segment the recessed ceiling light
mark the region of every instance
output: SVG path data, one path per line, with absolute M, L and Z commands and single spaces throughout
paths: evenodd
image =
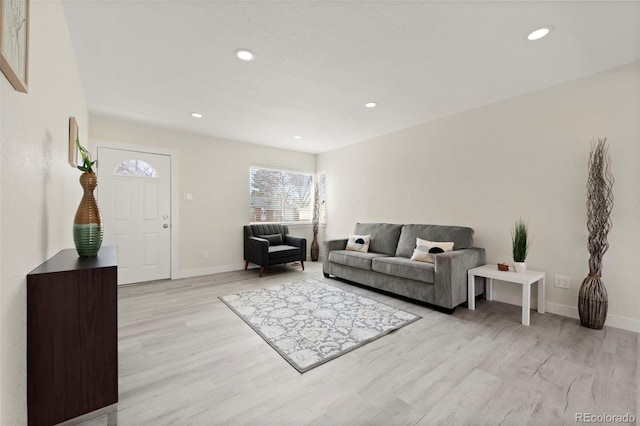
M 235 51 L 236 56 L 240 59 L 244 61 L 252 61 L 255 59 L 255 55 L 250 51 L 246 49 L 239 49 Z
M 302 136 L 298 135 L 295 135 L 293 138 L 297 140 L 303 139 L 302 138 Z
M 194 118 L 201 118 L 204 116 L 200 113 L 196 112 L 192 112 L 190 115 Z
M 373 108 L 377 106 L 377 103 L 375 102 L 367 102 L 365 105 L 366 108 Z
M 552 28 L 550 26 L 546 26 L 537 29 L 531 32 L 527 37 L 528 40 L 533 41 L 538 40 L 548 35 L 550 32 Z

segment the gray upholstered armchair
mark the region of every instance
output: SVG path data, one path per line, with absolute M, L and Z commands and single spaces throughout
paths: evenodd
M 255 225 L 244 226 L 244 251 L 245 269 L 246 271 L 250 262 L 260 266 L 260 277 L 262 277 L 266 266 L 286 263 L 300 261 L 303 271 L 306 258 L 306 239 L 301 237 L 290 235 L 287 226 L 279 224 L 253 224 Z

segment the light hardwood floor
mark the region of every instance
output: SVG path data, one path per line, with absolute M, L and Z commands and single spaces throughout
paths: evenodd
M 531 327 L 520 325 L 521 307 L 479 300 L 475 312 L 460 305 L 452 315 L 322 276 L 321 264 L 308 262 L 305 273 L 293 266 L 268 268 L 261 279 L 255 269 L 173 281 L 161 281 L 127 286 L 119 288 L 119 403 L 100 415 L 86 416 L 69 424 L 98 425 L 110 424 L 129 425 L 432 425 L 540 425 L 575 424 L 576 413 L 637 415 L 638 375 L 638 334 L 609 327 L 599 331 L 582 328 L 577 320 L 531 311 Z M 314 369 L 300 375 L 217 297 L 313 277 L 422 316 L 422 319 Z

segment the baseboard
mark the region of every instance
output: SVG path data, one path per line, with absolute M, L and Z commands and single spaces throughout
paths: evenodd
M 178 271 L 171 279 L 176 279 L 189 278 L 220 273 L 244 270 L 244 262 L 238 264 L 224 265 L 212 267 L 195 269 L 189 270 Z M 251 264 L 250 267 L 254 267 Z
M 608 314 L 605 323 L 606 326 L 618 328 L 633 332 L 640 333 L 640 320 L 617 315 Z M 546 309 L 548 312 L 572 318 L 579 319 L 578 307 L 571 306 L 550 302 L 546 302 Z
M 617 315 L 608 314 L 605 323 L 606 326 L 617 328 L 638 333 L 640 333 L 640 320 Z M 571 306 L 547 301 L 545 305 L 546 312 L 576 319 L 580 319 L 577 306 Z M 518 306 L 522 306 L 521 297 L 511 294 L 496 292 L 494 286 L 493 298 L 494 300 Z M 532 309 L 537 309 L 537 293 L 533 291 L 531 303 Z
M 521 294 L 508 293 L 497 290 L 495 284 L 493 287 L 493 300 L 501 302 L 518 306 L 522 306 Z M 537 309 L 537 291 L 533 290 L 531 296 L 531 309 Z M 547 304 L 547 312 L 548 310 L 548 302 Z

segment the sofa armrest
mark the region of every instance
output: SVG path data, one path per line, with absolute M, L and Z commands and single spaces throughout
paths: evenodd
M 256 237 L 249 237 L 245 238 L 244 245 L 244 260 L 256 264 L 260 266 L 269 266 L 269 251 L 268 253 L 269 243 L 267 239 Z
M 346 249 L 348 239 L 323 240 L 323 274 L 327 275 L 331 274 L 331 270 L 329 262 L 329 255 L 331 251 L 336 250 L 342 250 Z
M 306 261 L 307 248 L 306 239 L 307 238 L 287 234 L 285 237 L 284 244 L 291 245 L 289 246 L 299 247 L 301 251 L 301 260 Z
M 306 244 L 306 239 L 303 237 L 287 234 L 288 235 L 284 235 L 284 239 L 283 243 L 290 246 L 299 247 L 304 243 Z
M 435 256 L 435 292 L 438 305 L 452 309 L 467 300 L 467 284 L 468 286 L 467 271 L 470 269 L 485 264 L 485 248 L 474 248 L 455 250 L 450 252 L 440 253 Z

